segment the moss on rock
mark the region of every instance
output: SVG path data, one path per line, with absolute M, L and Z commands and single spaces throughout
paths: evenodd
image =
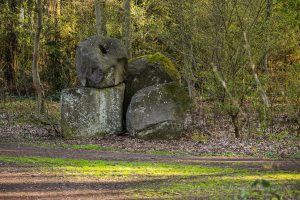
M 169 75 L 172 79 L 178 83 L 180 83 L 181 79 L 180 73 L 179 72 L 176 67 L 170 59 L 158 52 L 152 55 L 148 55 L 147 57 L 147 61 L 152 63 L 159 62 L 162 69 L 160 70 L 164 71 L 169 74 Z
M 190 100 L 187 93 L 184 88 L 181 87 L 176 85 L 177 84 L 165 84 L 164 90 L 165 90 L 164 94 L 167 96 L 166 99 L 171 99 L 178 104 L 181 104 L 176 107 L 176 112 L 180 115 L 188 110 L 190 106 Z
M 186 113 L 189 107 L 190 103 L 187 92 L 182 88 L 173 82 L 171 83 L 159 84 L 147 87 L 140 90 L 133 96 L 131 102 L 127 111 L 126 120 L 127 130 L 131 136 L 143 139 L 172 139 L 180 137 L 184 129 L 184 124 Z
M 130 60 L 129 61 L 129 62 L 133 62 L 137 60 L 145 58 L 149 63 L 157 64 L 159 65 L 161 70 L 167 73 L 172 79 L 174 81 L 177 83 L 180 83 L 181 81 L 181 76 L 179 72 L 174 64 L 169 58 L 158 52 L 157 53 L 148 55 L 146 55 L 134 58 Z

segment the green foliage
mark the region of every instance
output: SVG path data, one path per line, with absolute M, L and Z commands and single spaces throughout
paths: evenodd
M 291 132 L 299 131 L 300 95 L 299 91 L 300 61 L 300 4 L 298 0 L 289 1 L 283 0 L 273 1 L 271 17 L 266 16 L 266 1 L 260 0 L 247 1 L 225 0 L 202 1 L 192 0 L 183 1 L 179 0 L 146 0 L 148 1 L 131 1 L 132 39 L 133 56 L 149 55 L 148 60 L 161 62 L 166 71 L 177 81 L 182 81 L 190 89 L 190 93 L 213 100 L 209 102 L 219 108 L 219 114 L 226 113 L 229 118 L 237 114 L 241 118 L 241 110 L 252 116 L 257 114 L 252 127 L 258 125 L 259 133 L 269 134 L 276 131 L 275 124 L 276 116 L 287 114 L 290 122 L 294 124 Z M 54 1 L 45 1 L 41 43 L 40 68 L 40 74 L 46 94 L 57 99 L 61 89 L 78 85 L 74 63 L 76 47 L 80 41 L 92 35 L 96 34 L 93 1 L 83 1 L 75 0 L 71 2 L 63 1 L 56 5 Z M 5 89 L 0 91 L 2 96 L 8 93 L 20 95 L 32 95 L 34 91 L 31 74 L 33 39 L 35 28 L 35 8 L 34 1 L 30 0 L 19 1 L 13 0 L 5 0 L 0 3 L 0 20 L 0 39 L 1 43 L 0 54 L 0 86 Z M 124 12 L 121 0 L 109 0 L 106 6 L 108 36 L 122 38 L 122 27 Z M 252 56 L 258 77 L 270 100 L 272 108 L 266 108 L 262 100 L 249 63 L 250 58 L 245 52 L 243 36 L 246 31 L 251 48 Z M 216 78 L 212 68 L 215 65 L 230 94 L 226 92 L 220 81 Z M 6 80 L 4 70 L 10 63 L 12 67 L 13 80 Z M 9 36 L 13 32 L 18 37 L 14 45 Z M 11 7 L 11 2 L 16 2 L 15 8 Z M 9 54 L 13 60 L 8 61 Z M 243 123 L 237 128 L 241 129 Z
M 4 102 L 0 101 L 0 110 L 8 115 L 8 121 L 2 120 L 0 123 L 0 125 L 9 124 L 32 124 L 39 125 L 44 123 L 48 124 L 52 124 L 54 125 L 59 123 L 60 119 L 60 111 L 59 104 L 56 102 L 45 100 L 47 105 L 47 110 L 49 111 L 45 114 L 45 118 L 38 117 L 36 116 L 34 111 L 36 110 L 36 100 L 32 98 L 19 98 L 17 99 L 11 99 L 10 101 Z

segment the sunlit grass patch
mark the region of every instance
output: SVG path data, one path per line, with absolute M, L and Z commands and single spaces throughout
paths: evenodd
M 0 161 L 13 163 L 25 165 L 30 165 L 62 171 L 67 174 L 86 175 L 99 175 L 108 178 L 111 176 L 128 176 L 132 175 L 147 176 L 187 176 L 206 175 L 210 175 L 224 173 L 233 173 L 236 169 L 213 167 L 203 167 L 191 165 L 173 164 L 158 163 L 140 162 L 123 162 L 111 161 L 89 160 L 64 159 L 58 158 L 29 157 L 12 157 L 0 156 Z
M 204 178 L 200 176 L 192 178 L 184 178 L 178 181 L 170 182 L 165 182 L 159 185 L 147 186 L 140 188 L 136 191 L 135 197 L 141 196 L 154 197 L 165 199 L 166 198 L 180 196 L 184 199 L 188 199 L 192 196 L 195 197 L 209 197 L 209 199 L 248 199 L 240 196 L 240 194 L 247 195 L 251 199 L 271 199 L 275 196 L 279 196 L 283 199 L 294 199 L 294 197 L 300 197 L 299 185 L 300 185 L 300 179 L 299 174 L 287 172 L 283 173 L 284 172 L 275 173 L 277 172 L 248 172 L 235 173 L 230 176 L 208 176 Z M 261 188 L 259 189 L 251 187 L 252 183 L 256 180 L 266 178 L 271 182 L 271 186 L 267 188 Z M 252 173 L 257 174 L 252 176 L 251 175 Z M 251 198 L 255 196 L 257 198 Z
M 271 198 L 274 193 L 282 197 L 299 196 L 299 187 L 294 187 L 300 184 L 300 173 L 289 171 L 257 171 L 244 169 L 213 167 L 194 165 L 141 162 L 125 162 L 113 161 L 91 160 L 67 159 L 57 158 L 0 156 L 0 162 L 9 163 L 13 163 L 22 166 L 32 166 L 34 170 L 38 170 L 43 173 L 48 173 L 66 176 L 94 178 L 105 181 L 118 181 L 147 180 L 151 181 L 156 180 L 155 182 L 141 184 L 132 189 L 122 191 L 129 197 L 138 199 L 146 197 L 166 199 L 171 198 L 190 199 L 191 196 L 196 197 L 209 197 L 209 199 L 231 199 L 235 196 L 241 200 L 243 195 L 254 196 L 260 199 L 266 195 Z M 270 180 L 271 187 L 259 189 L 263 191 L 258 192 L 257 188 L 253 189 L 251 185 L 256 179 Z

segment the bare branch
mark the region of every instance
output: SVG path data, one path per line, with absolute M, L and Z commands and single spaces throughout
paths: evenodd
M 263 88 L 256 72 L 256 67 L 252 58 L 251 48 L 247 38 L 247 33 L 245 32 L 244 31 L 245 48 L 248 53 L 250 64 L 252 71 L 254 77 L 256 82 L 257 88 L 260 91 L 261 97 L 265 105 L 265 106 L 269 108 L 270 106 L 269 100 L 266 93 L 265 89 Z

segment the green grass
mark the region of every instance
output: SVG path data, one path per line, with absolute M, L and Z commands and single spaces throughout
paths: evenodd
M 83 173 L 87 175 L 104 175 L 108 178 L 116 174 L 124 177 L 132 175 L 142 175 L 161 176 L 192 176 L 200 174 L 205 174 L 207 175 L 224 172 L 228 173 L 232 173 L 234 169 L 226 169 L 215 167 L 200 167 L 191 165 L 171 164 L 158 163 L 138 162 L 121 162 L 109 161 L 93 160 L 71 159 L 54 158 L 34 157 L 14 157 L 0 156 L 0 161 L 5 162 L 26 165 L 49 168 L 57 170 L 63 169 L 66 173 L 73 172 L 79 174 Z
M 128 196 L 138 199 L 142 197 L 160 198 L 164 199 L 171 198 L 180 197 L 180 199 L 189 199 L 188 194 L 195 196 L 207 196 L 214 198 L 222 197 L 222 199 L 229 199 L 234 196 L 241 199 L 245 196 L 262 195 L 268 196 L 276 194 L 285 197 L 299 195 L 299 188 L 294 187 L 300 184 L 300 174 L 296 172 L 280 171 L 252 171 L 244 169 L 212 167 L 193 165 L 175 164 L 140 162 L 122 162 L 94 160 L 87 160 L 52 158 L 38 157 L 22 157 L 0 156 L 0 162 L 9 163 L 13 163 L 23 166 L 32 166 L 35 171 L 39 170 L 40 172 L 68 176 L 96 178 L 105 181 L 109 181 L 156 180 L 156 182 L 145 184 L 141 184 L 135 187 L 133 191 L 123 191 Z M 270 181 L 271 186 L 267 188 L 260 188 L 261 192 L 257 193 L 258 189 L 250 186 L 256 179 L 262 179 Z
M 33 98 L 13 98 L 9 100 L 4 102 L 5 101 L 0 101 L 0 111 L 4 111 L 6 113 L 10 115 L 10 119 L 9 123 L 22 124 L 41 124 L 41 122 L 45 121 L 53 123 L 59 123 L 60 117 L 60 113 L 59 102 L 50 101 L 46 99 L 45 101 L 47 113 L 46 112 L 47 119 L 42 119 L 36 116 L 36 112 L 35 114 L 37 104 L 35 99 Z M 3 123 L 1 120 L 0 122 L 0 126 L 2 122 Z

